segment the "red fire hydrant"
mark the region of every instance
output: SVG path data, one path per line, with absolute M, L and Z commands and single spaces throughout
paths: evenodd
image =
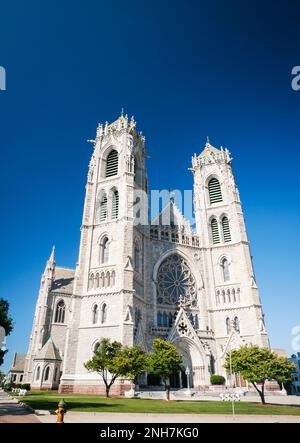
M 58 409 L 56 410 L 57 418 L 57 423 L 64 423 L 64 416 L 66 412 L 66 402 L 65 404 L 64 399 L 62 399 L 58 404 Z

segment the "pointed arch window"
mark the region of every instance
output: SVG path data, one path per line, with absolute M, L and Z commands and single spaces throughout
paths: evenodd
M 93 324 L 97 324 L 98 322 L 99 308 L 97 304 L 95 305 L 94 305 L 93 309 L 93 313 L 92 320 Z
M 226 299 L 225 292 L 226 291 L 222 290 L 222 302 L 225 303 L 226 303 Z
M 56 308 L 55 319 L 55 323 L 64 323 L 65 319 L 65 311 L 66 307 L 64 301 L 62 300 L 60 301 L 59 301 Z
M 107 219 L 107 196 L 108 195 L 104 194 L 101 199 L 100 206 L 100 216 L 99 218 L 101 223 Z
M 89 290 L 93 289 L 94 285 L 94 274 L 91 274 L 89 278 L 88 285 Z
M 162 313 L 159 311 L 158 310 L 157 317 L 157 324 L 158 326 L 162 326 Z
M 213 244 L 217 244 L 220 243 L 220 239 L 219 230 L 217 219 L 213 218 L 211 221 L 211 228 L 212 240 Z
M 106 166 L 106 178 L 110 177 L 115 176 L 118 174 L 118 153 L 116 150 L 112 150 L 107 157 Z
M 229 222 L 228 218 L 225 215 L 222 219 L 222 226 L 223 236 L 224 242 L 230 242 L 231 240 L 231 235 L 230 231 Z
M 100 260 L 101 264 L 107 263 L 109 260 L 109 242 L 108 237 L 105 236 L 102 240 L 100 244 Z
M 164 312 L 163 315 L 163 325 L 164 327 L 168 327 L 168 316 L 166 312 Z
M 106 283 L 105 287 L 110 287 L 110 279 L 111 281 L 110 277 L 110 273 L 111 272 L 107 271 L 106 276 Z
M 231 330 L 231 326 L 230 319 L 228 316 L 226 319 L 226 329 L 227 335 L 229 335 Z
M 236 302 L 236 292 L 234 288 L 232 290 L 233 301 Z
M 219 203 L 217 202 L 222 202 L 222 195 L 220 183 L 217 178 L 213 178 L 209 181 L 208 186 L 209 196 L 210 204 Z
M 111 285 L 112 287 L 115 286 L 115 271 L 112 271 L 111 278 Z
M 234 328 L 236 332 L 240 333 L 240 323 L 238 317 L 235 317 L 233 323 Z
M 54 381 L 57 381 L 58 369 L 56 366 L 54 373 Z
M 114 190 L 113 194 L 112 203 L 112 219 L 116 219 L 118 218 L 119 210 L 119 195 L 118 190 Z
M 227 291 L 227 299 L 228 303 L 231 303 L 231 296 L 229 288 Z
M 221 263 L 222 271 L 223 275 L 223 279 L 225 283 L 226 282 L 230 280 L 229 264 L 227 258 L 224 258 Z
M 104 288 L 105 286 L 105 276 L 104 272 L 102 273 L 101 274 L 101 278 L 100 282 L 101 284 L 101 288 Z
M 44 380 L 44 381 L 48 381 L 49 378 L 50 368 L 48 365 L 45 371 Z
M 96 286 L 96 288 L 99 288 L 100 280 L 99 274 L 97 272 L 95 280 Z
M 38 366 L 36 373 L 36 380 L 38 381 L 40 378 L 40 366 Z
M 104 303 L 101 308 L 101 322 L 102 324 L 106 323 L 107 319 L 107 311 L 108 309 L 106 303 Z

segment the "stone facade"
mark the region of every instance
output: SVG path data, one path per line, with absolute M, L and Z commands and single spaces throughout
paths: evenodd
M 35 389 L 59 388 L 61 392 L 104 392 L 98 374 L 87 373 L 83 363 L 90 359 L 100 338 L 105 336 L 131 346 L 135 342 L 149 352 L 154 338 L 161 337 L 173 342 L 183 357 L 184 364 L 190 368 L 191 385 L 197 389 L 208 385 L 211 373 L 226 374 L 223 367 L 226 351 L 248 343 L 269 347 L 259 294 L 255 279 L 240 198 L 232 171 L 229 150 L 214 148 L 208 141 L 201 155 L 193 155 L 191 169 L 194 179 L 194 196 L 195 228 L 183 217 L 171 194 L 169 203 L 151 224 L 148 220 L 148 181 L 146 167 L 145 139 L 137 129 L 135 120 L 122 115 L 114 122 L 98 126 L 95 140 L 90 140 L 94 149 L 89 165 L 83 214 L 78 262 L 75 270 L 57 267 L 55 263 L 54 248 L 47 263 L 41 282 L 26 361 L 25 378 Z M 128 386 L 123 379 L 114 385 L 114 394 L 123 393 Z M 174 375 L 173 385 L 182 386 L 187 382 L 183 373 Z M 141 378 L 141 383 L 147 383 L 147 376 Z
M 24 371 L 26 354 L 15 353 L 14 356 L 12 366 L 9 371 L 7 375 L 7 382 L 10 382 L 16 384 L 20 384 L 24 383 Z

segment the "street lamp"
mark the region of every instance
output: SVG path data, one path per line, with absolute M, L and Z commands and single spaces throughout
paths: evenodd
M 185 372 L 185 373 L 187 377 L 187 384 L 188 394 L 191 395 L 190 382 L 190 370 L 188 366 L 187 365 Z

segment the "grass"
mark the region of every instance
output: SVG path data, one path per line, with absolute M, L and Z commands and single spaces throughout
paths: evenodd
M 136 413 L 166 413 L 189 414 L 231 414 L 231 402 L 209 401 L 173 401 L 138 399 L 116 398 L 108 398 L 89 395 L 69 394 L 59 395 L 57 391 L 30 391 L 24 399 L 22 396 L 22 401 L 34 409 L 54 411 L 57 407 L 58 402 L 63 398 L 67 404 L 67 411 L 98 412 L 113 412 Z M 236 414 L 277 415 L 300 415 L 300 407 L 295 406 L 277 405 L 271 404 L 263 405 L 259 403 L 239 402 L 235 404 Z

